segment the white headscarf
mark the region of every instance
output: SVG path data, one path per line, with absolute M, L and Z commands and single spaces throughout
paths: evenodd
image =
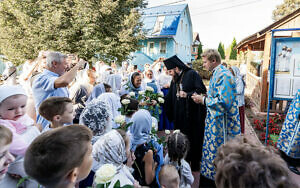
M 117 95 L 118 93 L 118 92 L 121 88 L 122 76 L 118 74 L 110 74 L 107 78 L 107 84 L 111 86 L 112 90 L 112 92 L 116 93 Z
M 111 110 L 110 115 L 111 113 L 112 124 L 113 128 L 117 128 L 119 126 L 114 121 L 115 118 L 121 114 L 118 110 L 120 107 L 121 109 L 120 97 L 114 93 L 110 92 L 109 93 L 105 93 L 101 94 L 98 98 L 99 100 L 104 102 L 108 105 L 110 110 Z
M 97 163 L 94 167 L 98 169 L 99 168 L 103 165 L 106 164 L 112 164 L 117 167 L 118 172 L 122 167 L 125 160 L 126 162 L 126 154 L 125 143 L 122 137 L 116 130 L 113 130 L 109 132 L 100 137 L 93 146 L 93 151 L 92 153 L 93 157 Z
M 111 117 L 112 117 L 110 108 L 109 107 L 106 103 L 98 99 L 94 99 L 86 105 L 85 109 L 82 112 L 79 119 L 80 119 L 79 123 L 85 125 L 90 128 L 93 132 L 94 138 L 93 136 L 92 143 L 93 143 L 102 135 L 111 130 L 112 129 L 111 124 Z

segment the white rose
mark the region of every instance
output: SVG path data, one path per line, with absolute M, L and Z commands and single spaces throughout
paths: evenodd
M 180 131 L 181 130 L 177 129 L 173 131 L 173 134 L 178 133 L 180 133 Z
M 165 134 L 167 135 L 170 134 L 170 130 L 165 130 Z
M 138 91 L 139 95 L 144 95 L 146 93 L 143 91 L 139 91 L 139 93 Z
M 164 93 L 162 92 L 161 91 L 158 95 L 158 96 L 163 97 L 164 97 Z
M 151 119 L 152 117 L 152 128 L 156 130 L 156 132 L 158 128 L 157 124 L 158 125 L 157 119 L 156 118 L 152 116 Z
M 135 97 L 135 93 L 133 92 L 129 92 L 129 96 L 134 97 Z
M 146 90 L 149 91 L 154 92 L 154 89 L 152 87 L 148 86 L 146 86 Z
M 130 103 L 130 100 L 128 99 L 124 99 L 120 102 L 124 105 L 126 105 Z
M 95 184 L 102 184 L 110 182 L 115 175 L 117 171 L 117 169 L 114 165 L 110 164 L 106 164 L 102 166 L 96 171 L 95 176 L 95 180 L 93 180 L 97 183 Z
M 156 125 L 153 121 L 152 126 L 152 128 L 156 128 Z
M 114 121 L 115 121 L 115 123 L 119 124 L 123 124 L 125 121 L 125 116 L 121 115 L 120 115 L 116 117 Z
M 158 102 L 160 103 L 164 103 L 164 99 L 160 97 L 158 97 Z

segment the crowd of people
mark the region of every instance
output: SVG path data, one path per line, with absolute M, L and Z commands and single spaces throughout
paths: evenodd
M 245 83 L 238 68 L 234 66 L 228 68 L 222 65 L 219 53 L 212 48 L 202 53 L 203 67 L 212 73 L 208 89 L 204 84 L 199 74 L 180 60 L 176 55 L 166 59 L 160 58 L 151 64 L 145 64 L 142 71 L 124 61 L 120 68 L 112 61 L 110 65 L 98 61 L 93 68 L 85 61 L 73 55 L 65 55 L 59 52 L 42 51 L 36 60 L 26 62 L 23 66 L 23 71 L 18 79 L 15 72 L 8 74 L 0 87 L 0 188 L 16 187 L 35 188 L 39 186 L 56 188 L 95 187 L 100 183 L 104 183 L 106 187 L 113 187 L 116 183 L 121 187 L 127 185 L 134 187 L 147 187 L 180 188 L 191 187 L 194 182 L 195 172 L 200 171 L 200 180 L 199 187 L 238 188 L 271 188 L 276 187 L 293 188 L 298 186 L 291 180 L 289 167 L 293 166 L 293 173 L 298 173 L 299 161 L 299 100 L 300 90 L 288 112 L 294 118 L 287 118 L 278 142 L 279 152 L 274 149 L 252 143 L 243 136 L 245 132 L 244 112 L 245 108 L 244 95 Z M 140 97 L 146 90 L 165 98 L 161 100 L 147 100 Z M 108 181 L 99 181 L 112 170 L 100 171 L 107 165 L 113 165 L 115 174 Z M 156 131 L 166 130 L 166 140 L 161 141 Z M 116 121 L 121 115 L 125 115 L 125 122 L 121 124 Z

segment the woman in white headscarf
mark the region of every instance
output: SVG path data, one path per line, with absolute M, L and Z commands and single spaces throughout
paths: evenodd
M 120 97 L 114 93 L 110 92 L 106 93 L 104 93 L 99 96 L 98 99 L 108 104 L 110 110 L 111 110 L 110 114 L 112 115 L 111 117 L 112 123 L 112 127 L 114 128 L 118 128 L 119 126 L 119 124 L 116 124 L 114 121 L 114 120 L 117 116 L 121 115 L 120 111 L 117 110 L 120 108 L 121 108 Z
M 124 140 L 117 130 L 112 130 L 101 137 L 93 146 L 93 152 L 92 152 L 95 162 L 93 165 L 93 170 L 95 171 L 105 164 L 111 164 L 115 166 L 117 170 L 116 174 L 111 181 L 109 188 L 112 188 L 116 182 L 116 181 L 120 180 L 120 185 L 121 187 L 125 185 L 133 185 L 135 182 L 135 180 L 128 168 L 124 163 L 127 159 L 126 152 L 126 146 Z
M 106 83 L 111 86 L 112 92 L 119 95 L 119 92 L 121 88 L 122 76 L 120 74 L 116 73 L 114 74 L 112 74 L 108 75 L 107 80 L 107 82 Z
M 100 83 L 94 87 L 86 102 L 88 103 L 89 102 L 101 95 L 101 94 L 106 92 L 106 91 L 105 87 L 103 83 Z
M 108 104 L 98 99 L 94 99 L 86 105 L 85 109 L 81 112 L 80 119 L 79 123 L 85 125 L 90 128 L 93 132 L 92 144 L 93 143 L 94 143 L 104 134 L 112 130 L 111 119 L 112 115 L 109 107 Z
M 154 92 L 155 93 L 159 93 L 161 91 L 160 86 L 154 76 L 154 71 L 150 69 L 149 69 L 143 74 L 145 74 L 144 81 L 143 79 L 144 84 L 144 88 L 146 88 L 146 86 L 148 86 L 152 88 L 153 88 Z

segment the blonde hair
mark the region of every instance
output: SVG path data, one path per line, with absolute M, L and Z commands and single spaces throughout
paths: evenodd
M 246 139 L 242 137 L 240 137 L 225 144 L 219 148 L 217 156 L 214 162 L 216 167 L 216 171 L 215 182 L 218 188 L 280 188 L 290 188 L 295 187 L 292 182 L 288 175 L 288 169 L 286 163 L 280 157 L 276 150 L 272 147 L 266 147 L 262 145 L 258 145 L 251 143 Z
M 2 125 L 0 125 L 0 147 L 2 147 L 11 143 L 12 141 L 12 132 L 6 127 Z
M 170 165 L 164 165 L 161 169 L 159 173 L 159 182 L 162 187 L 169 188 L 179 188 L 179 185 L 180 181 L 178 172 L 174 166 Z

